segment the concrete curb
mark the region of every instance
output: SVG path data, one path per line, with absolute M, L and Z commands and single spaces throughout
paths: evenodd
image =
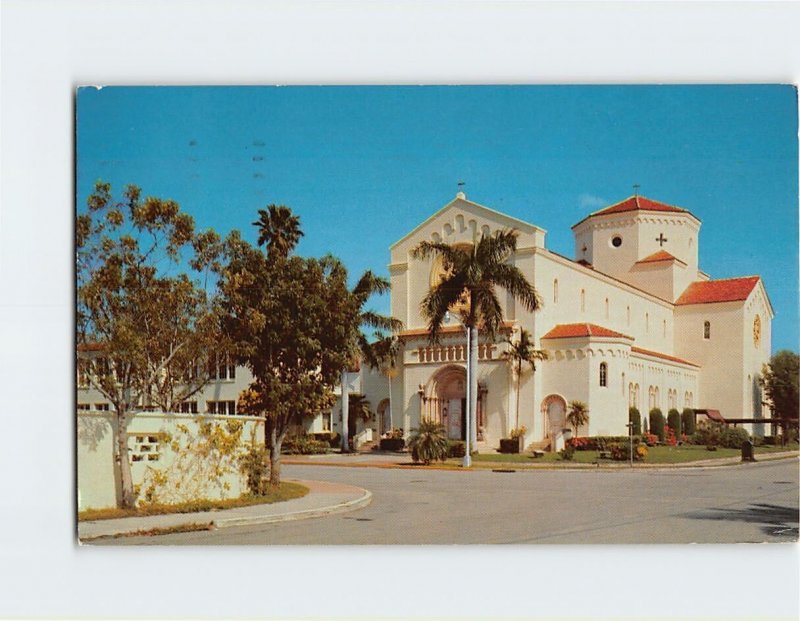
M 319 508 L 281 514 L 227 518 L 213 521 L 213 528 L 218 529 L 240 526 L 275 523 L 313 518 L 353 511 L 368 505 L 372 499 L 372 492 L 363 489 L 364 494 L 359 498 L 335 505 Z

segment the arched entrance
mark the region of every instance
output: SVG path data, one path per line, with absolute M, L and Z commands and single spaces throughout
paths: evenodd
M 564 446 L 563 430 L 566 425 L 566 414 L 567 406 L 566 401 L 562 396 L 555 394 L 551 394 L 544 399 L 542 403 L 541 409 L 544 421 L 545 438 L 550 439 L 550 446 L 551 450 L 556 451 L 561 450 Z
M 465 439 L 466 435 L 466 372 L 463 367 L 455 365 L 448 365 L 437 371 L 430 379 L 422 397 L 422 417 L 440 422 L 444 425 L 449 439 Z

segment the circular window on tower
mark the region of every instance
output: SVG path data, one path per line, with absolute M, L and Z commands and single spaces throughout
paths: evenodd
M 619 248 L 622 244 L 622 237 L 618 235 L 616 235 L 611 238 L 611 245 L 616 248 Z

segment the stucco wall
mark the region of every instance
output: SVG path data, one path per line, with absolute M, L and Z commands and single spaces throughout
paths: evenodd
M 193 433 L 199 421 L 208 421 L 222 424 L 234 420 L 242 421 L 244 427 L 241 438 L 243 452 L 253 442 L 263 444 L 263 420 L 254 417 L 232 416 L 197 416 L 149 412 L 136 414 L 128 424 L 129 452 L 134 486 L 143 484 L 149 468 L 165 471 L 175 464 L 176 457 L 168 443 L 156 441 L 164 433 L 176 438 L 182 434 L 177 425 L 187 425 Z M 115 478 L 113 457 L 115 418 L 112 412 L 77 413 L 77 454 L 79 509 L 116 507 L 119 485 Z M 234 499 L 247 491 L 246 480 L 238 470 L 222 477 L 210 479 L 204 487 L 204 497 L 215 499 L 225 497 Z M 137 444 L 137 436 L 144 438 L 143 442 Z M 141 444 L 147 446 L 149 450 L 143 452 Z M 141 461 L 133 461 L 134 457 L 141 457 Z M 226 483 L 230 489 L 223 489 Z

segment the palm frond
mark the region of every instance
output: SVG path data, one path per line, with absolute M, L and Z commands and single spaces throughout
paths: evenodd
M 450 265 L 456 264 L 462 259 L 465 254 L 464 250 L 455 247 L 443 242 L 439 242 L 421 241 L 411 252 L 412 258 L 425 260 L 431 257 L 441 256 L 446 263 Z
M 372 295 L 387 293 L 390 289 L 390 283 L 387 279 L 375 275 L 372 271 L 368 270 L 361 277 L 355 286 L 352 292 L 358 299 L 364 301 Z
M 507 290 L 515 298 L 520 301 L 524 308 L 530 312 L 538 310 L 542 305 L 542 301 L 540 296 L 531 283 L 527 280 L 522 272 L 517 267 L 503 263 L 499 263 L 491 266 L 486 272 L 486 277 L 498 286 Z
M 403 325 L 402 321 L 392 317 L 381 315 L 372 311 L 363 311 L 360 318 L 363 325 L 380 330 L 390 332 L 397 332 L 402 330 Z

